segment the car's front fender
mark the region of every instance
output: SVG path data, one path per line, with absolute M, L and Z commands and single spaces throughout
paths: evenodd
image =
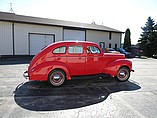
M 130 71 L 132 71 L 132 62 L 128 60 L 124 59 L 118 59 L 106 65 L 104 69 L 104 73 L 106 74 L 110 74 L 112 76 L 116 76 L 118 71 L 120 67 L 124 67 L 124 66 L 129 68 Z

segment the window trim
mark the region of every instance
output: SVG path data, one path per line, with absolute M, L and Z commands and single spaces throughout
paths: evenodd
M 109 32 L 109 40 L 113 39 L 112 38 L 112 32 Z
M 117 49 L 117 45 L 118 46 L 116 42 L 115 47 L 115 49 Z
M 109 44 L 109 48 L 112 48 L 112 46 L 110 42 Z

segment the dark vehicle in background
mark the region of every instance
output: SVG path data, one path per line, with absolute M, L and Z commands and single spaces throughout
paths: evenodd
M 133 57 L 139 57 L 140 58 L 143 54 L 143 50 L 139 48 L 135 47 L 130 47 L 127 51 L 132 53 Z
M 126 58 L 132 58 L 133 57 L 132 53 L 126 51 L 122 48 L 117 48 L 116 51 L 118 51 L 123 54 L 124 54 Z
M 114 50 L 116 49 L 110 48 L 105 48 L 105 51 L 103 52 L 108 53 L 115 53 L 119 54 L 119 51 Z

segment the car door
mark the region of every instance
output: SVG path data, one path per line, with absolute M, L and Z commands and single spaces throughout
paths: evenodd
M 67 60 L 66 58 L 67 62 L 67 66 L 69 67 L 70 73 L 72 76 L 80 75 L 84 75 L 85 73 L 85 56 L 84 49 L 83 45 L 76 44 L 74 45 L 69 45 L 68 49 Z
M 86 48 L 86 64 L 85 68 L 86 74 L 97 74 L 102 73 L 102 70 L 103 66 L 102 68 L 103 62 L 103 54 L 101 50 L 96 46 L 92 45 L 87 45 Z

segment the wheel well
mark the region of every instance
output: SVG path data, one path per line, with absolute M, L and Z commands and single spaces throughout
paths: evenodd
M 125 67 L 123 68 L 127 68 L 130 72 L 130 68 L 127 66 L 122 66 L 118 69 Z
M 59 70 L 63 72 L 64 72 L 65 76 L 66 76 L 66 75 L 65 71 L 59 68 L 54 68 L 56 69 L 51 70 L 48 75 L 48 79 L 49 77 L 51 72 L 55 70 Z

